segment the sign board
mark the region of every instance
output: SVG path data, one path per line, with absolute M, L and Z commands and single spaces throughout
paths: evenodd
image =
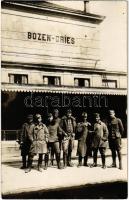
M 45 18 L 45 17 L 34 14 L 26 13 L 27 14 L 21 12 L 8 10 L 4 10 L 2 13 L 2 21 L 7 22 L 2 24 L 2 60 L 6 61 L 13 61 L 13 60 L 21 62 L 38 63 L 44 64 L 63 65 L 75 67 L 87 67 L 94 68 L 99 60 L 99 32 L 98 25 L 93 25 L 89 23 L 82 23 L 78 21 L 77 23 L 72 23 L 72 20 L 67 21 L 57 18 L 57 20 L 53 20 L 50 16 Z

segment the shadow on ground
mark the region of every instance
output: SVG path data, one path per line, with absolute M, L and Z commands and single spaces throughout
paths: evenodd
M 2 195 L 3 199 L 63 199 L 61 198 L 66 199 L 126 199 L 127 197 L 127 182 L 111 182 L 109 183 L 97 184 L 91 185 L 87 185 L 76 187 L 60 189 L 49 190 L 44 191 L 44 190 L 30 192 L 26 192 L 17 194 L 12 194 Z

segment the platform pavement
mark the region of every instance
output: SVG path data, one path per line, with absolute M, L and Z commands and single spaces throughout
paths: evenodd
M 98 158 L 98 167 L 94 168 L 86 167 L 82 166 L 84 167 L 77 168 L 77 164 L 78 162 L 76 158 L 73 159 L 74 165 L 74 167 L 68 167 L 65 169 L 60 170 L 56 168 L 56 166 L 49 167 L 46 171 L 44 169 L 42 173 L 38 171 L 37 170 L 37 163 L 35 160 L 34 164 L 34 168 L 31 172 L 26 174 L 25 171 L 20 169 L 20 165 L 19 160 L 15 161 L 13 160 L 10 162 L 6 162 L 2 164 L 2 194 L 4 195 L 11 194 L 15 194 L 32 191 L 38 191 L 42 190 L 42 191 L 60 188 L 65 188 L 70 187 L 81 186 L 91 184 L 104 183 L 120 181 L 123 182 L 127 182 L 127 152 L 124 151 L 128 149 L 126 147 L 124 144 L 124 147 L 122 151 L 123 157 L 123 170 L 119 170 L 118 168 L 110 168 L 108 167 L 111 163 L 112 162 L 110 154 L 106 159 L 107 167 L 105 170 L 101 168 L 101 160 L 102 159 Z M 89 159 L 89 164 L 92 164 L 92 158 Z M 117 166 L 118 164 L 118 159 L 117 161 Z
M 12 162 L 19 161 L 20 163 L 21 159 L 19 145 L 16 141 L 2 141 L 1 145 L 2 149 L 2 162 Z M 127 153 L 127 138 L 123 138 L 122 141 L 122 152 L 125 156 Z M 72 156 L 75 160 L 77 157 L 77 153 L 76 155 L 77 149 L 77 140 L 75 140 L 74 147 L 72 154 Z M 106 154 L 107 156 L 111 156 L 111 152 L 109 148 L 107 148 Z M 36 155 L 34 159 L 37 160 L 37 159 Z M 61 152 L 61 159 L 63 155 L 62 154 Z

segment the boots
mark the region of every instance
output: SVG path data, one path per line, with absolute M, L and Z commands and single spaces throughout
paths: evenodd
M 41 172 L 42 172 L 42 160 L 43 154 L 39 154 L 38 165 L 38 171 Z
M 105 155 L 102 155 L 102 168 L 105 169 L 106 168 L 105 161 Z
M 38 171 L 41 172 L 42 172 L 42 165 L 40 164 L 38 164 Z
M 84 158 L 84 166 L 87 166 L 88 168 L 87 159 L 88 161 L 88 156 L 87 154 Z
M 111 166 L 110 167 L 114 168 L 118 167 L 116 165 L 116 151 L 112 151 L 112 156 L 113 162 Z
M 53 167 L 54 161 L 54 152 L 51 152 L 51 164 Z
M 92 167 L 97 167 L 97 150 L 95 148 L 93 155 L 93 163 Z
M 82 165 L 82 158 L 83 157 L 79 156 L 79 162 L 77 167 L 81 167 Z
M 73 167 L 73 163 L 71 161 L 71 152 L 68 153 L 67 162 L 67 166 L 72 167 Z
M 121 151 L 116 152 L 118 153 L 119 165 L 119 169 L 122 170 L 123 169 L 122 166 L 122 158 Z
M 122 170 L 123 169 L 122 164 L 121 160 L 120 162 L 119 160 L 119 169 Z
M 26 169 L 26 155 L 24 156 L 22 156 L 22 164 L 23 164 L 21 168 L 22 169 Z
M 57 164 L 58 169 L 63 169 L 60 162 L 60 154 L 59 152 L 56 156 Z
M 26 173 L 30 172 L 32 168 L 33 157 L 32 159 L 32 157 L 28 157 L 28 167 L 25 172 Z
M 68 167 L 67 166 L 67 154 L 65 153 L 63 153 L 63 160 L 64 168 Z
M 45 154 L 45 163 L 44 170 L 47 170 L 49 157 L 48 154 Z

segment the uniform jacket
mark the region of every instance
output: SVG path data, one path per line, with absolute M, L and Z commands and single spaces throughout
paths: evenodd
M 87 142 L 88 130 L 91 124 L 88 122 L 80 122 L 82 123 L 78 123 L 76 129 L 76 137 L 75 137 L 78 141 L 77 155 L 82 156 L 80 157 L 84 157 L 86 155 L 87 149 Z
M 94 124 L 94 132 L 92 145 L 94 148 L 103 147 L 107 147 L 108 134 L 108 130 L 106 124 L 101 121 L 98 121 L 100 122 Z
M 73 134 L 72 132 L 69 136 L 69 133 L 67 131 L 68 124 L 68 120 L 67 116 L 63 116 L 65 117 L 62 117 L 60 124 L 60 125 L 63 130 L 67 135 L 68 136 L 63 138 L 66 139 L 67 137 L 71 137 L 71 135 L 74 139 L 75 135 L 76 123 L 76 119 L 72 116 L 71 115 L 71 119 L 73 130 Z
M 88 134 L 88 130 L 91 125 L 89 122 L 84 122 L 86 123 L 83 122 L 81 122 L 77 124 L 76 129 L 76 139 L 81 140 L 85 142 L 86 142 L 86 139 Z
M 49 133 L 48 140 L 50 142 L 55 142 L 59 141 L 60 136 L 64 134 L 65 136 L 65 133 L 61 128 L 59 124 L 59 121 L 57 120 L 55 121 L 54 121 L 47 126 L 48 128 Z
M 22 143 L 26 143 L 26 142 L 30 141 L 30 138 L 32 134 L 34 126 L 34 123 L 28 124 L 29 123 L 24 123 L 22 127 L 21 134 L 20 142 Z
M 123 125 L 121 119 L 115 117 L 115 118 L 111 120 L 108 124 L 109 134 L 109 139 L 112 139 L 121 138 L 121 137 L 123 134 L 124 130 Z
M 28 124 L 29 123 L 24 123 L 22 127 L 20 138 L 20 143 L 21 153 L 22 157 L 24 155 L 28 155 L 30 148 L 31 142 L 30 137 L 32 137 L 33 127 L 34 129 L 34 123 Z
M 33 129 L 32 135 L 31 135 L 30 139 L 32 142 L 32 143 L 31 147 L 30 152 L 35 154 L 40 153 L 47 153 L 47 145 L 49 133 L 47 128 L 46 125 L 41 122 L 40 124 L 35 124 L 34 128 Z

